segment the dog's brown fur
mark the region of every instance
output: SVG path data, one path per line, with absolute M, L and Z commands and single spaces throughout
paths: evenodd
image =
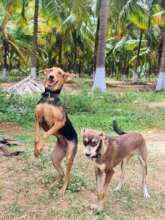
M 117 186 L 117 190 L 121 189 L 124 180 L 124 176 L 125 172 L 124 169 L 125 165 L 133 154 L 137 154 L 143 169 L 143 183 L 144 197 L 150 197 L 149 193 L 148 193 L 146 184 L 147 166 L 147 150 L 144 138 L 141 134 L 134 132 L 115 137 L 111 137 L 106 135 L 101 132 L 98 132 L 94 130 L 88 129 L 82 129 L 83 142 L 85 147 L 85 155 L 91 158 L 95 158 L 95 170 L 97 186 L 97 193 L 98 203 L 95 208 L 102 209 L 103 204 L 103 200 L 106 194 L 108 186 L 114 173 L 114 167 L 121 163 L 121 171 L 122 171 L 119 185 Z
M 59 174 L 60 178 L 64 178 L 64 173 L 62 168 L 60 164 L 65 155 L 67 160 L 66 167 L 66 173 L 63 187 L 61 191 L 62 196 L 65 192 L 69 182 L 70 173 L 76 151 L 77 146 L 77 142 L 76 138 L 75 139 L 65 137 L 62 133 L 61 129 L 63 129 L 66 125 L 71 127 L 65 129 L 66 136 L 70 137 L 69 136 L 70 129 L 73 131 L 75 136 L 77 135 L 69 120 L 60 101 L 58 96 L 66 80 L 69 75 L 59 68 L 55 67 L 45 70 L 45 81 L 44 83 L 46 91 L 46 96 L 48 92 L 48 97 L 43 97 L 36 107 L 35 114 L 35 145 L 34 154 L 37 158 L 40 154 L 49 136 L 53 135 L 57 137 L 57 143 L 52 154 L 52 158 L 53 164 Z M 39 132 L 40 126 L 43 130 L 43 134 L 41 139 L 39 142 Z

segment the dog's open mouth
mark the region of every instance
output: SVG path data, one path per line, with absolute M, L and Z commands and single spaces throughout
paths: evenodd
M 97 155 L 95 155 L 90 157 L 93 159 L 94 158 L 97 158 Z
M 53 85 L 57 84 L 58 81 L 53 79 L 48 79 L 47 83 L 48 87 L 55 86 Z

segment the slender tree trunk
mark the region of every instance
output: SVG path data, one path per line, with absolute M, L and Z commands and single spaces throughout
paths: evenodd
M 135 69 L 133 75 L 132 81 L 135 82 L 138 80 L 138 76 L 137 67 L 138 69 L 140 58 L 139 60 L 140 56 L 139 58 L 140 53 L 141 45 L 143 34 L 143 30 L 140 30 L 139 45 L 138 43 L 137 57 L 135 65 Z
M 156 87 L 156 91 L 158 91 L 165 90 L 165 31 L 164 33 L 163 42 L 163 46 L 161 58 L 161 62 L 160 66 L 159 75 Z
M 34 26 L 33 33 L 32 48 L 31 62 L 32 62 L 31 72 L 31 76 L 34 78 L 38 77 L 37 76 L 37 56 L 38 46 L 37 42 L 38 34 L 38 18 L 39 4 L 39 0 L 35 0 L 35 4 L 34 19 Z
M 98 44 L 96 62 L 96 70 L 94 82 L 92 89 L 93 90 L 98 89 L 103 92 L 106 91 L 105 74 L 105 55 L 106 37 L 107 24 L 108 16 L 108 0 L 101 0 L 101 3 L 99 15 L 100 24 L 98 38 Z
M 156 87 L 156 91 L 158 91 L 165 90 L 165 27 L 164 25 L 163 32 L 163 45 L 161 57 L 161 61 L 160 66 L 159 75 Z M 165 9 L 165 1 L 163 0 L 161 0 L 160 3 L 163 9 Z
M 57 36 L 57 40 L 58 54 L 58 64 L 61 68 L 62 66 L 62 43 L 63 45 L 62 37 L 59 33 Z
M 8 65 L 7 62 L 8 51 L 9 47 L 8 49 L 8 44 L 6 40 L 4 38 L 3 43 L 3 49 L 4 53 L 3 58 L 3 66 L 2 79 L 4 79 L 5 80 L 7 76 Z
M 98 41 L 99 27 L 100 24 L 99 17 L 97 19 L 97 26 L 95 36 L 95 42 L 94 55 L 94 70 L 96 70 L 96 59 L 97 55 Z
M 73 32 L 72 36 L 73 36 L 74 43 L 74 47 L 73 60 L 73 68 L 74 72 L 77 72 L 77 51 L 78 53 L 77 48 L 77 32 L 75 32 L 77 31 Z

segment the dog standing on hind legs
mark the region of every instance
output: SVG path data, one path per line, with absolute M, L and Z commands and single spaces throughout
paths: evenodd
M 69 183 L 70 178 L 70 174 L 73 163 L 74 158 L 77 151 L 77 143 L 78 141 L 77 134 L 63 107 L 62 103 L 60 102 L 59 95 L 62 88 L 69 74 L 64 72 L 61 68 L 55 67 L 51 67 L 53 68 L 45 69 L 45 80 L 44 84 L 45 88 L 45 92 L 42 95 L 42 97 L 38 103 L 35 110 L 35 135 L 34 139 L 35 143 L 34 154 L 37 158 L 41 153 L 47 140 L 49 136 L 53 135 L 57 137 L 57 142 L 52 153 L 52 161 L 54 166 L 58 173 L 60 178 L 64 178 L 64 184 L 60 192 L 61 195 L 64 195 L 65 192 Z M 65 175 L 61 165 L 62 160 L 66 156 L 66 172 Z M 39 140 L 39 131 L 41 127 L 43 130 L 43 134 L 41 140 Z
M 142 166 L 143 171 L 142 180 L 144 197 L 149 198 L 150 196 L 147 189 L 146 179 L 147 173 L 147 150 L 144 138 L 141 134 L 134 132 L 128 133 L 124 132 L 118 128 L 116 122 L 113 125 L 114 130 L 120 135 L 116 137 L 107 136 L 103 132 L 99 132 L 91 129 L 82 129 L 81 134 L 83 137 L 83 144 L 85 148 L 84 151 L 85 155 L 93 160 L 95 165 L 96 186 L 97 192 L 97 204 L 92 207 L 98 210 L 103 210 L 103 202 L 107 192 L 109 184 L 114 173 L 114 167 L 121 163 L 121 175 L 119 185 L 117 186 L 117 190 L 120 190 L 122 186 L 124 181 L 125 169 L 125 165 L 133 154 L 137 154 L 139 159 Z

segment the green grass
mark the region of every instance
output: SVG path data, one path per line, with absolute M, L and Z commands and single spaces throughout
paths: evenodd
M 7 94 L 1 91 L 0 94 L 0 122 L 5 121 L 16 122 L 23 128 L 21 132 L 3 134 L 14 138 L 26 146 L 23 149 L 25 153 L 15 158 L 0 158 L 1 162 L 1 168 L 0 173 L 1 177 L 0 186 L 0 219 L 7 220 L 15 219 L 66 220 L 116 220 L 153 219 L 164 220 L 165 206 L 164 207 L 165 196 L 164 189 L 158 190 L 149 186 L 149 190 L 151 193 L 151 199 L 147 201 L 142 198 L 142 194 L 140 186 L 140 169 L 138 165 L 134 160 L 128 165 L 126 183 L 124 187 L 120 193 L 113 191 L 119 180 L 115 174 L 105 203 L 105 210 L 99 213 L 90 209 L 90 204 L 95 201 L 95 182 L 93 165 L 83 155 L 83 150 L 80 143 L 78 153 L 76 157 L 72 171 L 71 182 L 64 198 L 59 197 L 58 192 L 63 183 L 62 181 L 57 181 L 57 174 L 53 167 L 50 157 L 54 142 L 54 137 L 50 138 L 48 144 L 49 148 L 44 150 L 41 156 L 37 159 L 33 157 L 33 139 L 34 109 L 41 95 L 37 95 L 26 97 L 21 97 Z M 164 93 L 144 92 L 110 93 L 110 92 L 103 94 L 97 93 L 93 94 L 85 90 L 81 92 L 62 93 L 61 98 L 68 113 L 75 127 L 79 132 L 82 127 L 88 127 L 106 131 L 112 133 L 112 120 L 115 118 L 125 130 L 136 130 L 143 131 L 144 129 L 165 128 L 165 109 L 162 107 L 152 107 L 149 103 L 156 102 L 164 102 Z M 163 157 L 164 151 L 158 152 L 155 156 L 155 148 L 157 148 L 157 142 L 150 150 L 149 155 L 149 174 L 161 172 L 163 168 L 158 159 Z
M 92 163 L 89 164 L 86 159 L 82 155 L 82 149 L 79 149 L 72 172 L 71 181 L 69 188 L 64 198 L 59 197 L 58 192 L 63 183 L 56 180 L 57 174 L 54 169 L 50 160 L 50 150 L 44 152 L 39 159 L 32 158 L 33 146 L 33 141 L 26 133 L 22 133 L 22 139 L 24 139 L 27 145 L 25 154 L 13 159 L 3 158 L 1 160 L 5 168 L 3 168 L 3 175 L 0 182 L 0 209 L 1 215 L 0 219 L 6 220 L 15 219 L 31 219 L 52 220 L 56 219 L 69 220 L 81 220 L 85 219 L 90 220 L 100 220 L 104 219 L 111 220 L 158 219 L 160 220 L 165 210 L 165 194 L 162 190 L 158 192 L 149 187 L 152 196 L 150 200 L 143 199 L 140 186 L 140 169 L 136 170 L 138 165 L 134 160 L 127 167 L 127 176 L 129 172 L 129 177 L 126 178 L 126 182 L 121 192 L 115 192 L 113 191 L 118 181 L 115 175 L 112 181 L 109 192 L 106 198 L 105 207 L 104 211 L 99 213 L 90 209 L 90 204 L 95 201 L 95 181 Z M 16 136 L 19 141 L 21 134 Z M 134 181 L 131 184 L 128 180 Z M 160 170 L 156 168 L 156 173 Z M 151 161 L 154 161 L 154 156 Z M 139 180 L 137 181 L 138 176 Z
M 112 128 L 111 124 L 113 119 L 116 119 L 125 130 L 142 130 L 152 128 L 165 128 L 165 111 L 163 107 L 150 107 L 149 103 L 151 102 L 164 101 L 164 93 L 146 92 L 138 92 L 116 93 L 107 93 L 103 94 L 97 93 L 93 94 L 85 90 L 81 92 L 66 93 L 62 93 L 61 98 L 66 110 L 70 116 L 75 126 L 78 130 L 84 127 L 89 127 L 99 129 L 106 131 L 111 132 Z M 34 119 L 34 110 L 37 103 L 40 98 L 40 95 L 36 95 L 27 97 L 18 97 L 20 96 L 6 94 L 1 91 L 0 94 L 0 121 L 10 121 L 15 122 L 25 127 L 31 127 L 33 123 Z

